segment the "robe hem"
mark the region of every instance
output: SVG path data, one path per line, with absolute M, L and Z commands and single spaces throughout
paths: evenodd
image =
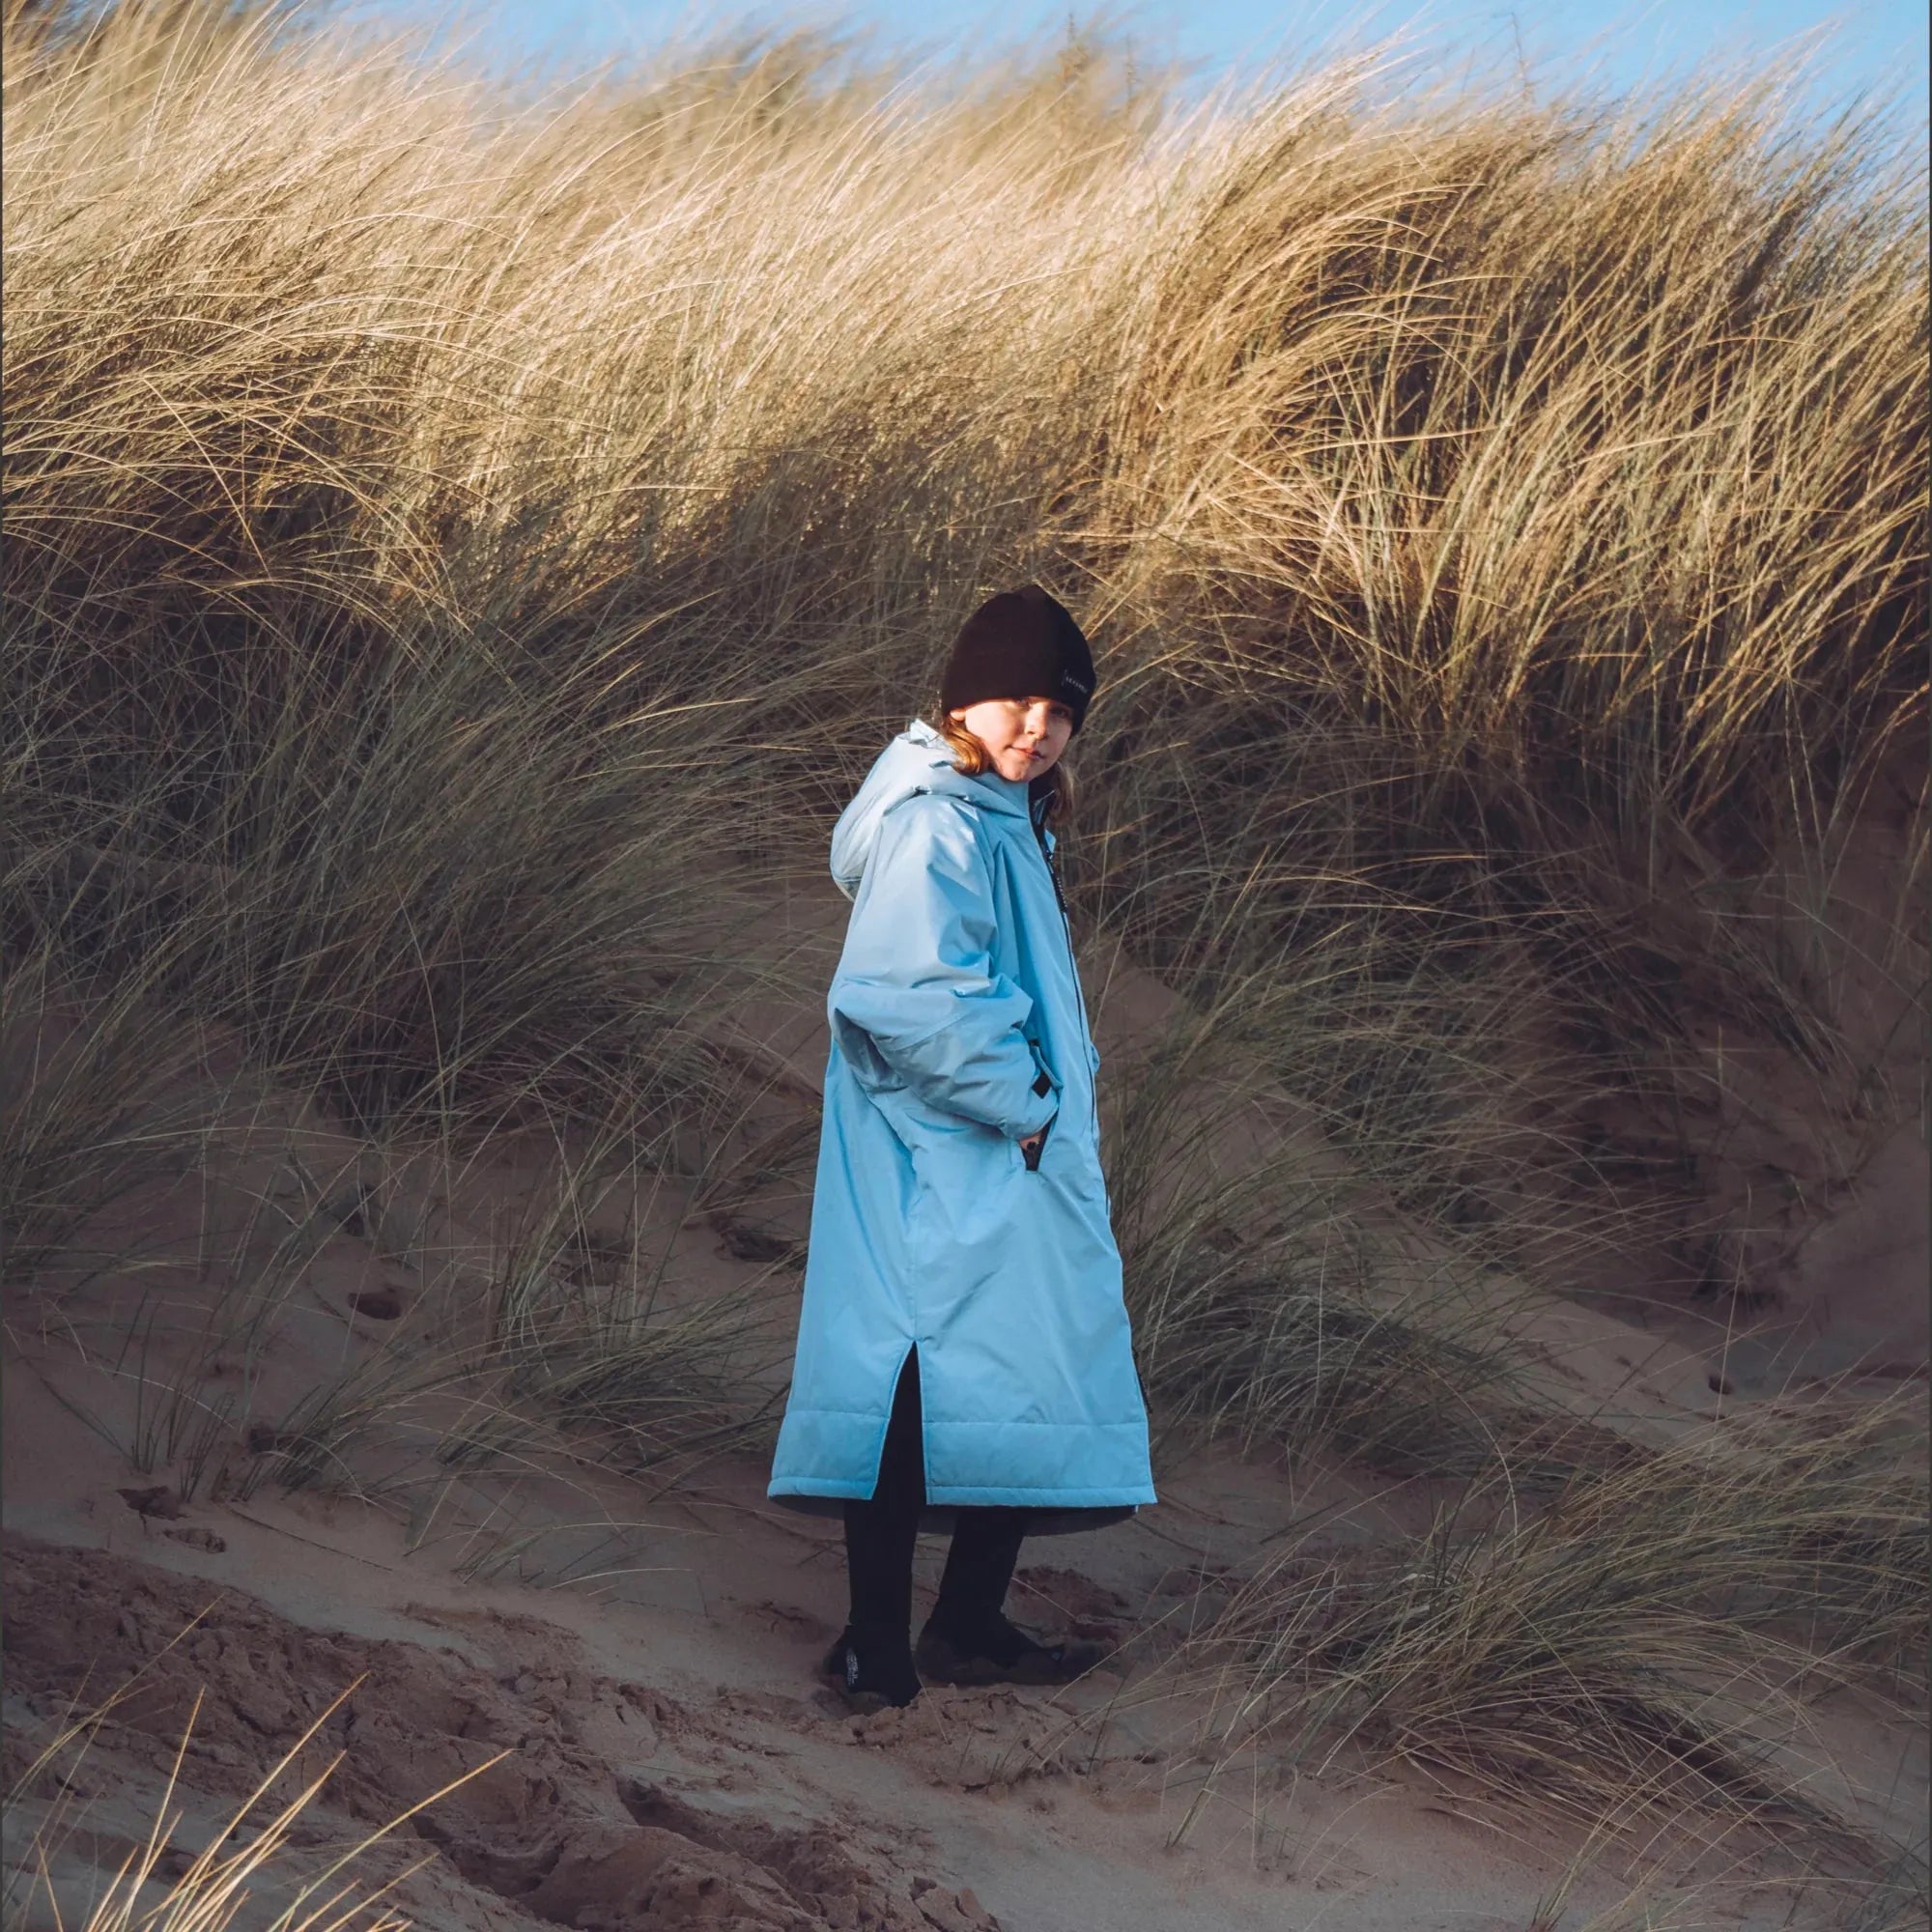
M 1151 1486 L 1123 1495 L 1118 1486 L 1084 1489 L 1023 1489 L 1011 1486 L 926 1486 L 927 1504 L 980 1507 L 1057 1508 L 1125 1508 L 1154 1504 L 1158 1499 Z M 782 1502 L 792 1497 L 868 1501 L 875 1491 L 858 1482 L 828 1479 L 789 1478 L 767 1489 L 767 1499 Z
M 1099 1506 L 1028 1508 L 1025 1533 L 1028 1539 L 1095 1530 L 1135 1519 L 1146 1504 L 1119 1504 Z M 791 1513 L 812 1516 L 834 1523 L 842 1520 L 847 1499 L 781 1492 L 770 1500 Z M 917 1529 L 927 1534 L 941 1534 L 956 1530 L 960 1504 L 926 1504 L 921 1508 Z

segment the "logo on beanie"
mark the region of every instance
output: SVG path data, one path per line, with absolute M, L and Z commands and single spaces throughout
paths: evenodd
M 1063 669 L 1060 674 L 1060 682 L 1063 687 L 1068 688 L 1077 693 L 1084 698 L 1091 695 L 1093 688 L 1092 682 L 1083 681 L 1069 671 Z

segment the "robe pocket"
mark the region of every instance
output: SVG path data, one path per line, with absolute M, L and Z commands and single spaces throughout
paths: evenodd
M 1030 1156 L 1023 1144 L 1017 1141 L 1012 1144 L 1019 1152 L 1023 1171 L 1030 1174 L 1037 1174 L 1043 1165 L 1046 1150 L 1053 1139 L 1053 1130 L 1058 1119 L 1057 1112 L 1039 1131 L 1041 1137 Z

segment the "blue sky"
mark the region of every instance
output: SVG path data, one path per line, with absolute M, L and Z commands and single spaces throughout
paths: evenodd
M 1147 0 L 1111 11 L 1157 57 L 1179 57 L 1204 78 L 1251 72 L 1273 55 L 1369 42 L 1402 29 L 1421 39 L 1430 68 L 1475 59 L 1513 72 L 1523 63 L 1553 80 L 1587 73 L 1616 92 L 1646 92 L 1661 80 L 1713 59 L 1755 64 L 1820 28 L 1833 30 L 1816 56 L 1803 98 L 1804 106 L 1830 112 L 1862 92 L 1895 86 L 1908 118 L 1923 122 L 1928 86 L 1928 27 L 1924 0 L 1877 0 L 1833 8 L 1808 0 L 1536 0 L 1512 8 L 1482 0 L 1311 1 L 1298 6 L 1250 0 Z M 517 64 L 534 55 L 569 70 L 644 48 L 676 29 L 735 16 L 773 26 L 840 22 L 874 30 L 885 43 L 918 49 L 943 62 L 1029 37 L 1065 36 L 1069 9 L 1038 0 L 788 0 L 728 9 L 679 0 L 471 0 L 464 9 L 477 51 Z M 367 12 L 444 15 L 443 0 L 369 0 Z

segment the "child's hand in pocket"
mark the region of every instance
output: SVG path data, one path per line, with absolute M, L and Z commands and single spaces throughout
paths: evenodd
M 1020 1141 L 1019 1145 L 1027 1171 L 1037 1172 L 1046 1139 L 1056 1119 L 1056 1115 L 1037 1133 Z

